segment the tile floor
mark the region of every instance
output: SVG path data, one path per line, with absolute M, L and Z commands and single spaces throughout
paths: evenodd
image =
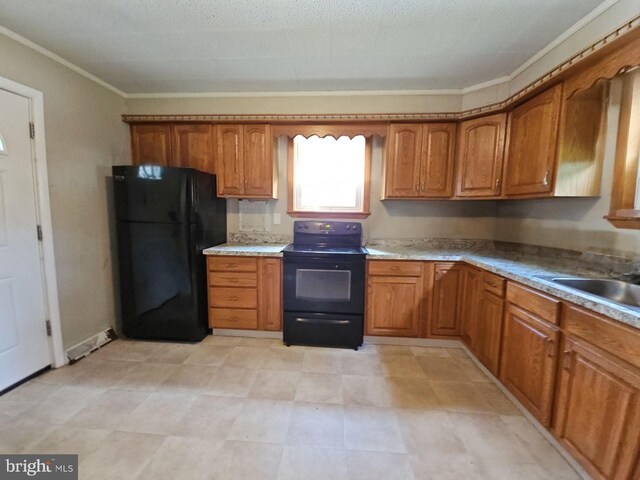
M 375 480 L 448 479 L 562 480 L 579 478 L 562 457 L 460 349 L 367 345 L 359 351 L 295 347 L 286 348 L 276 340 L 213 336 L 198 345 L 116 341 L 72 366 L 46 373 L 0 398 L 0 453 L 79 453 L 82 479 L 329 479 Z

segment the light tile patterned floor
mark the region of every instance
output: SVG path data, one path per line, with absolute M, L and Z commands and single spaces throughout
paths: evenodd
M 80 476 L 84 479 L 305 479 L 396 480 L 426 479 L 566 480 L 579 478 L 562 457 L 460 349 L 368 345 L 359 351 L 296 347 L 287 348 L 275 340 L 232 337 L 210 337 L 199 345 L 122 341 L 116 341 L 74 365 L 44 374 L 0 398 L 0 453 L 80 453 Z

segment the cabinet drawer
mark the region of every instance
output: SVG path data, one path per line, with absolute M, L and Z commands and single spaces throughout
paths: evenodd
M 208 256 L 208 270 L 211 271 L 256 272 L 257 270 L 257 259 L 252 257 L 222 256 Z
M 422 262 L 406 261 L 370 261 L 368 265 L 368 274 L 371 275 L 396 276 L 407 276 L 418 277 L 422 275 Z
M 258 329 L 258 319 L 257 310 L 243 309 L 209 308 L 209 323 L 210 327 L 215 328 L 244 329 Z
M 516 305 L 525 310 L 526 310 L 542 319 L 554 324 L 559 324 L 559 314 L 561 302 L 554 298 L 534 290 L 515 283 L 509 282 L 507 286 L 507 300 L 511 303 Z
M 208 275 L 209 281 L 209 286 L 214 287 L 257 287 L 257 273 L 239 272 L 224 272 L 210 271 Z
M 504 297 L 505 282 L 504 278 L 494 274 L 484 271 L 482 274 L 482 285 L 483 289 L 494 294 L 495 295 L 502 298 Z
M 209 290 L 209 307 L 244 308 L 257 308 L 257 289 L 249 288 L 235 288 L 211 287 Z
M 562 326 L 567 335 L 573 335 L 581 338 L 597 346 L 603 350 L 640 368 L 640 331 L 599 315 L 565 303 L 562 318 Z

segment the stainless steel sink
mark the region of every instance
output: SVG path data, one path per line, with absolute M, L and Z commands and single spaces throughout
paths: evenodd
M 550 281 L 585 292 L 640 311 L 640 285 L 626 282 L 621 280 L 611 279 L 570 278 L 554 277 Z

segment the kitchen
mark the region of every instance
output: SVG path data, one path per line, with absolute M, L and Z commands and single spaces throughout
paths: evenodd
M 639 326 L 631 279 L 595 286 L 615 289 L 616 296 L 583 281 L 638 272 L 636 119 L 637 7 L 629 1 L 582 3 L 582 14 L 548 2 L 544 11 L 555 18 L 544 30 L 539 16 L 530 15 L 531 31 L 512 31 L 509 38 L 539 42 L 510 63 L 506 52 L 482 72 L 477 63 L 443 81 L 399 75 L 391 81 L 372 69 L 323 83 L 305 78 L 303 64 L 276 73 L 260 58 L 251 60 L 261 79 L 218 80 L 214 67 L 233 63 L 223 58 L 189 76 L 189 57 L 168 48 L 185 75 L 143 49 L 124 52 L 119 46 L 129 36 L 105 28 L 119 10 L 104 6 L 105 21 L 80 8 L 70 19 L 86 21 L 70 38 L 47 23 L 62 14 L 55 7 L 12 6 L 0 11 L 3 89 L 31 98 L 35 150 L 49 170 L 35 172 L 48 204 L 39 206 L 46 296 L 53 358 L 42 365 L 55 367 L 1 396 L 0 417 L 2 434 L 0 453 L 78 454 L 81 477 L 141 478 L 171 471 L 181 478 L 377 478 L 638 478 Z M 202 343 L 158 342 L 164 335 L 127 339 L 126 275 L 123 270 L 115 167 L 154 173 L 189 167 L 215 174 L 217 198 L 226 201 L 226 236 L 203 246 L 202 272 L 191 286 L 207 293 L 198 297 L 197 322 L 206 321 Z M 386 7 L 390 22 L 413 25 L 406 17 L 438 14 L 404 3 L 341 11 L 329 1 L 333 25 L 330 38 L 365 49 L 356 39 L 371 26 L 344 27 L 351 15 L 377 17 Z M 204 22 L 241 22 L 257 36 L 247 41 L 271 45 L 251 14 L 233 16 L 221 6 L 220 17 L 192 17 L 194 31 Z M 287 29 L 290 56 L 304 50 L 312 62 L 314 41 Z M 378 35 L 391 42 L 377 65 L 392 70 L 408 63 L 390 60 L 394 44 L 379 25 Z M 350 273 L 309 264 L 309 258 L 354 262 Z M 350 145 L 359 155 L 313 155 L 340 142 Z M 253 4 L 259 18 L 291 14 L 267 4 Z M 524 23 L 526 6 L 515 2 L 505 15 Z M 325 162 L 356 174 L 322 177 Z M 175 11 L 161 9 L 152 16 L 163 29 Z M 300 27 L 322 21 L 315 9 L 300 17 Z M 347 324 L 355 339 L 329 346 Z M 342 298 L 322 310 L 316 308 L 326 294 Z M 334 311 L 347 297 L 354 310 Z M 507 38 L 498 21 L 493 40 Z M 149 25 L 126 25 L 121 28 L 154 31 Z M 157 294 L 152 274 L 143 284 Z M 450 10 L 452 21 L 472 22 Z M 37 100 L 45 97 L 40 119 Z M 347 196 L 352 204 L 334 205 Z

